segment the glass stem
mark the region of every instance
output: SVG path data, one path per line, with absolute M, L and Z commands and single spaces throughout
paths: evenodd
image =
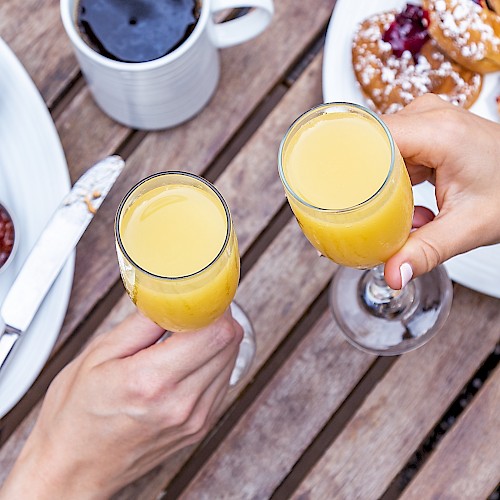
M 382 264 L 367 271 L 360 281 L 359 287 L 359 292 L 362 304 L 372 314 L 376 316 L 388 319 L 399 317 L 408 311 L 414 303 L 415 297 L 415 287 L 411 281 L 403 290 L 395 290 L 389 287 L 386 282 L 384 276 L 384 265 Z

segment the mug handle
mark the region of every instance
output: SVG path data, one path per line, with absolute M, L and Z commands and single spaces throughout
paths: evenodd
M 271 21 L 274 11 L 273 0 L 212 0 L 210 9 L 212 17 L 216 12 L 226 9 L 243 8 L 253 8 L 255 9 L 239 18 L 221 23 L 211 23 L 210 35 L 215 46 L 219 48 L 229 47 L 249 40 L 255 37 L 265 30 Z

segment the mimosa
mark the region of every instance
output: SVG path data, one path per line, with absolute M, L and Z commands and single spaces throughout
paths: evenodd
M 122 213 L 119 223 L 119 235 L 123 252 L 118 248 L 123 280 L 132 299 L 140 310 L 163 328 L 176 332 L 198 329 L 211 323 L 228 308 L 235 294 L 239 278 L 239 259 L 237 243 L 227 208 L 220 198 L 205 185 L 174 184 L 154 186 L 142 193 L 140 188 Z M 126 264 L 128 260 L 136 265 Z
M 190 186 L 176 185 L 169 185 L 155 188 L 139 197 L 129 206 L 123 217 L 120 228 L 123 244 L 129 256 L 142 268 L 153 274 L 174 278 L 193 274 L 210 264 L 215 258 L 223 246 L 227 230 L 227 223 L 224 208 L 221 203 L 214 203 L 214 195 Z
M 384 355 L 402 354 L 422 345 L 433 336 L 446 319 L 451 303 L 451 285 L 442 266 L 423 276 L 415 277 L 400 290 L 392 290 L 384 280 L 384 264 L 404 245 L 410 234 L 412 222 L 413 200 L 410 179 L 401 155 L 386 125 L 375 113 L 358 104 L 338 102 L 319 105 L 306 112 L 294 122 L 281 142 L 279 154 L 279 172 L 290 205 L 305 235 L 322 254 L 343 266 L 337 269 L 330 289 L 329 302 L 334 315 L 347 339 L 355 346 L 373 354 Z
M 342 265 L 359 268 L 368 268 L 384 262 L 402 246 L 408 237 L 411 227 L 413 204 L 411 186 L 407 172 L 399 152 L 395 155 L 395 163 L 391 167 L 391 146 L 385 131 L 376 121 L 346 112 L 319 114 L 303 124 L 297 124 L 296 130 L 283 145 L 281 157 L 284 177 L 288 186 L 287 197 L 303 231 L 312 244 L 324 255 Z

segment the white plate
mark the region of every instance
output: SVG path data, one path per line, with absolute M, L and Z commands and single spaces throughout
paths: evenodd
M 2 302 L 11 284 L 39 234 L 70 187 L 70 181 L 66 161 L 56 129 L 45 104 L 28 74 L 8 46 L 0 38 L 0 198 L 15 212 L 19 239 L 18 251 L 10 266 L 0 276 L 0 303 Z M 67 309 L 73 279 L 74 253 L 68 261 L 41 306 L 31 325 L 18 342 L 0 375 L 0 418 L 6 414 L 22 397 L 37 377 L 50 354 L 58 335 Z
M 402 9 L 407 2 L 403 0 L 359 0 L 355 2 L 351 0 L 337 0 L 327 32 L 323 64 L 323 98 L 325 102 L 344 101 L 366 105 L 366 102 L 357 84 L 352 67 L 351 52 L 352 39 L 357 24 L 373 14 L 392 9 Z M 463 285 L 489 295 L 500 298 L 500 245 L 479 248 L 451 259 L 445 265 L 450 277 L 455 281 Z M 500 73 L 485 75 L 481 94 L 470 110 L 493 121 L 500 121 L 495 105 L 495 97 L 500 94 Z M 432 185 L 425 183 L 414 188 L 415 204 L 427 206 L 436 213 L 437 209 Z

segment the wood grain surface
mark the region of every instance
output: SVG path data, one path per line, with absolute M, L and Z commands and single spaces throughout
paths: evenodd
M 449 499 L 456 498 L 486 498 L 497 487 L 500 474 L 500 457 L 498 440 L 496 433 L 500 426 L 500 367 L 490 376 L 473 402 L 465 410 L 453 427 L 445 436 L 438 447 L 401 497 L 405 500 L 419 500 L 437 498 Z
M 377 498 L 384 493 L 390 482 L 428 433 L 481 363 L 494 349 L 500 338 L 500 308 L 493 313 L 497 301 L 474 293 L 464 288 L 456 286 L 452 313 L 444 327 L 430 342 L 414 352 L 401 356 L 381 382 L 377 385 L 340 435 L 302 483 L 294 498 L 348 498 Z M 480 338 L 470 334 L 471 330 L 481 332 Z M 468 307 L 473 307 L 474 315 L 466 312 Z
M 0 3 L 0 36 L 8 43 L 32 77 L 51 112 L 65 152 L 72 182 L 103 156 L 118 153 L 127 160 L 124 171 L 78 245 L 74 281 L 66 318 L 52 355 L 35 384 L 15 408 L 0 420 L 0 484 L 5 479 L 36 421 L 47 386 L 60 369 L 97 336 L 102 335 L 135 310 L 120 281 L 113 240 L 114 213 L 123 195 L 140 179 L 159 170 L 185 170 L 203 175 L 216 184 L 230 206 L 242 258 L 242 277 L 236 298 L 252 319 L 257 336 L 257 354 L 250 373 L 243 383 L 229 392 L 214 427 L 202 442 L 182 450 L 115 495 L 114 499 L 301 499 L 454 498 L 486 499 L 500 482 L 499 426 L 500 370 L 493 369 L 481 388 L 403 491 L 393 486 L 413 456 L 492 353 L 500 340 L 500 301 L 456 285 L 451 315 L 443 330 L 420 350 L 395 358 L 377 358 L 353 348 L 344 339 L 328 308 L 328 288 L 338 266 L 319 256 L 303 236 L 287 204 L 277 170 L 278 145 L 293 119 L 322 100 L 321 79 L 324 37 L 336 0 L 275 0 L 275 14 L 271 26 L 255 40 L 221 51 L 222 72 L 218 89 L 207 107 L 195 118 L 175 128 L 157 132 L 134 131 L 111 120 L 96 105 L 82 76 L 59 17 L 59 0 L 5 0 Z

